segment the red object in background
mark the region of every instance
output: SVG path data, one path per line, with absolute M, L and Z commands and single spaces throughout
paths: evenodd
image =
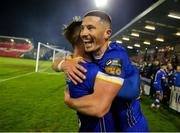
M 6 51 L 0 50 L 0 56 L 4 56 L 13 57 L 20 57 L 23 53 L 22 52 L 10 51 Z

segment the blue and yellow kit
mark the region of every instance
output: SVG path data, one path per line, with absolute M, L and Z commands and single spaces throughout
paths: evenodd
M 125 49 L 117 43 L 115 42 L 111 42 L 105 52 L 101 59 L 96 59 L 96 62 L 101 70 L 102 71 L 97 73 L 97 78 L 105 80 L 108 82 L 111 82 L 119 85 L 121 88 L 117 96 L 114 100 L 111 109 L 112 114 L 113 112 L 113 119 L 115 120 L 115 124 L 117 131 L 123 131 L 121 132 L 127 131 L 131 132 L 132 131 L 137 131 L 135 132 L 141 131 L 145 131 L 143 132 L 149 131 L 147 123 L 145 118 L 141 111 L 140 105 L 140 101 L 138 99 L 134 98 L 133 97 L 133 93 L 136 97 L 138 93 L 139 95 L 140 89 L 140 79 L 139 74 L 136 67 L 132 64 L 129 58 Z M 122 94 L 127 95 L 132 97 L 130 99 L 122 97 Z M 131 78 L 131 83 L 133 84 L 128 84 L 128 82 L 126 82 L 128 78 Z M 132 91 L 132 88 L 135 88 L 135 95 Z
M 153 87 L 154 87 L 156 91 L 160 91 L 161 96 L 163 92 L 163 90 L 168 84 L 168 76 L 166 72 L 164 70 L 160 69 L 161 70 L 158 70 L 155 76 L 155 81 L 154 79 Z
M 175 72 L 172 76 L 173 81 L 173 85 L 177 87 L 180 87 L 180 72 Z
M 115 129 L 114 122 L 112 117 L 112 113 L 110 112 L 107 113 L 104 117 L 100 118 L 90 116 L 82 114 L 83 113 L 77 112 L 78 118 L 79 118 L 80 126 L 79 131 L 82 132 L 113 132 L 117 131 Z M 70 94 L 70 95 L 72 98 L 76 98 L 81 97 L 90 94 L 94 93 L 93 92 L 93 88 L 95 79 L 97 74 L 99 70 L 99 67 L 95 64 L 90 62 L 86 62 L 88 63 L 82 64 L 83 67 L 87 69 L 88 72 L 83 74 L 88 78 L 82 83 L 77 84 L 79 85 L 74 85 L 71 81 L 67 79 L 67 83 Z

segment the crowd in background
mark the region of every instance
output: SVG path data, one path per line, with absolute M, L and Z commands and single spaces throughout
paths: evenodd
M 149 79 L 150 83 L 150 96 L 153 98 L 155 98 L 155 100 L 152 105 L 153 107 L 155 106 L 159 107 L 161 102 L 162 103 L 166 105 L 169 105 L 169 103 L 171 91 L 172 88 L 180 87 L 180 62 L 177 55 L 174 54 L 170 56 L 165 55 L 163 58 L 159 59 L 156 55 L 156 58 L 151 58 L 150 56 L 145 58 L 141 58 L 139 55 L 138 58 L 132 58 L 132 61 L 135 62 L 139 69 L 141 77 L 145 77 L 143 78 Z

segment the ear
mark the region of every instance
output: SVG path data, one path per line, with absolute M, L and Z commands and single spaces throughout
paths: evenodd
M 111 37 L 112 31 L 109 27 L 106 31 L 104 36 L 106 40 L 109 39 L 110 35 Z

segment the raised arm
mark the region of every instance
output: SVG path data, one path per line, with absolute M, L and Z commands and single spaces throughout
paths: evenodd
M 52 66 L 51 66 L 54 71 L 58 72 L 62 71 L 60 67 L 64 60 L 64 58 L 60 58 L 56 59 L 53 63 Z
M 55 60 L 55 61 L 52 65 L 53 70 L 58 71 L 63 71 L 74 84 L 81 83 L 82 83 L 85 78 L 86 80 L 85 74 L 84 76 L 82 72 L 86 72 L 87 70 L 78 63 L 85 63 L 85 62 L 82 57 L 77 57 L 75 58 L 71 58 L 61 59 L 63 58 L 59 59 Z

